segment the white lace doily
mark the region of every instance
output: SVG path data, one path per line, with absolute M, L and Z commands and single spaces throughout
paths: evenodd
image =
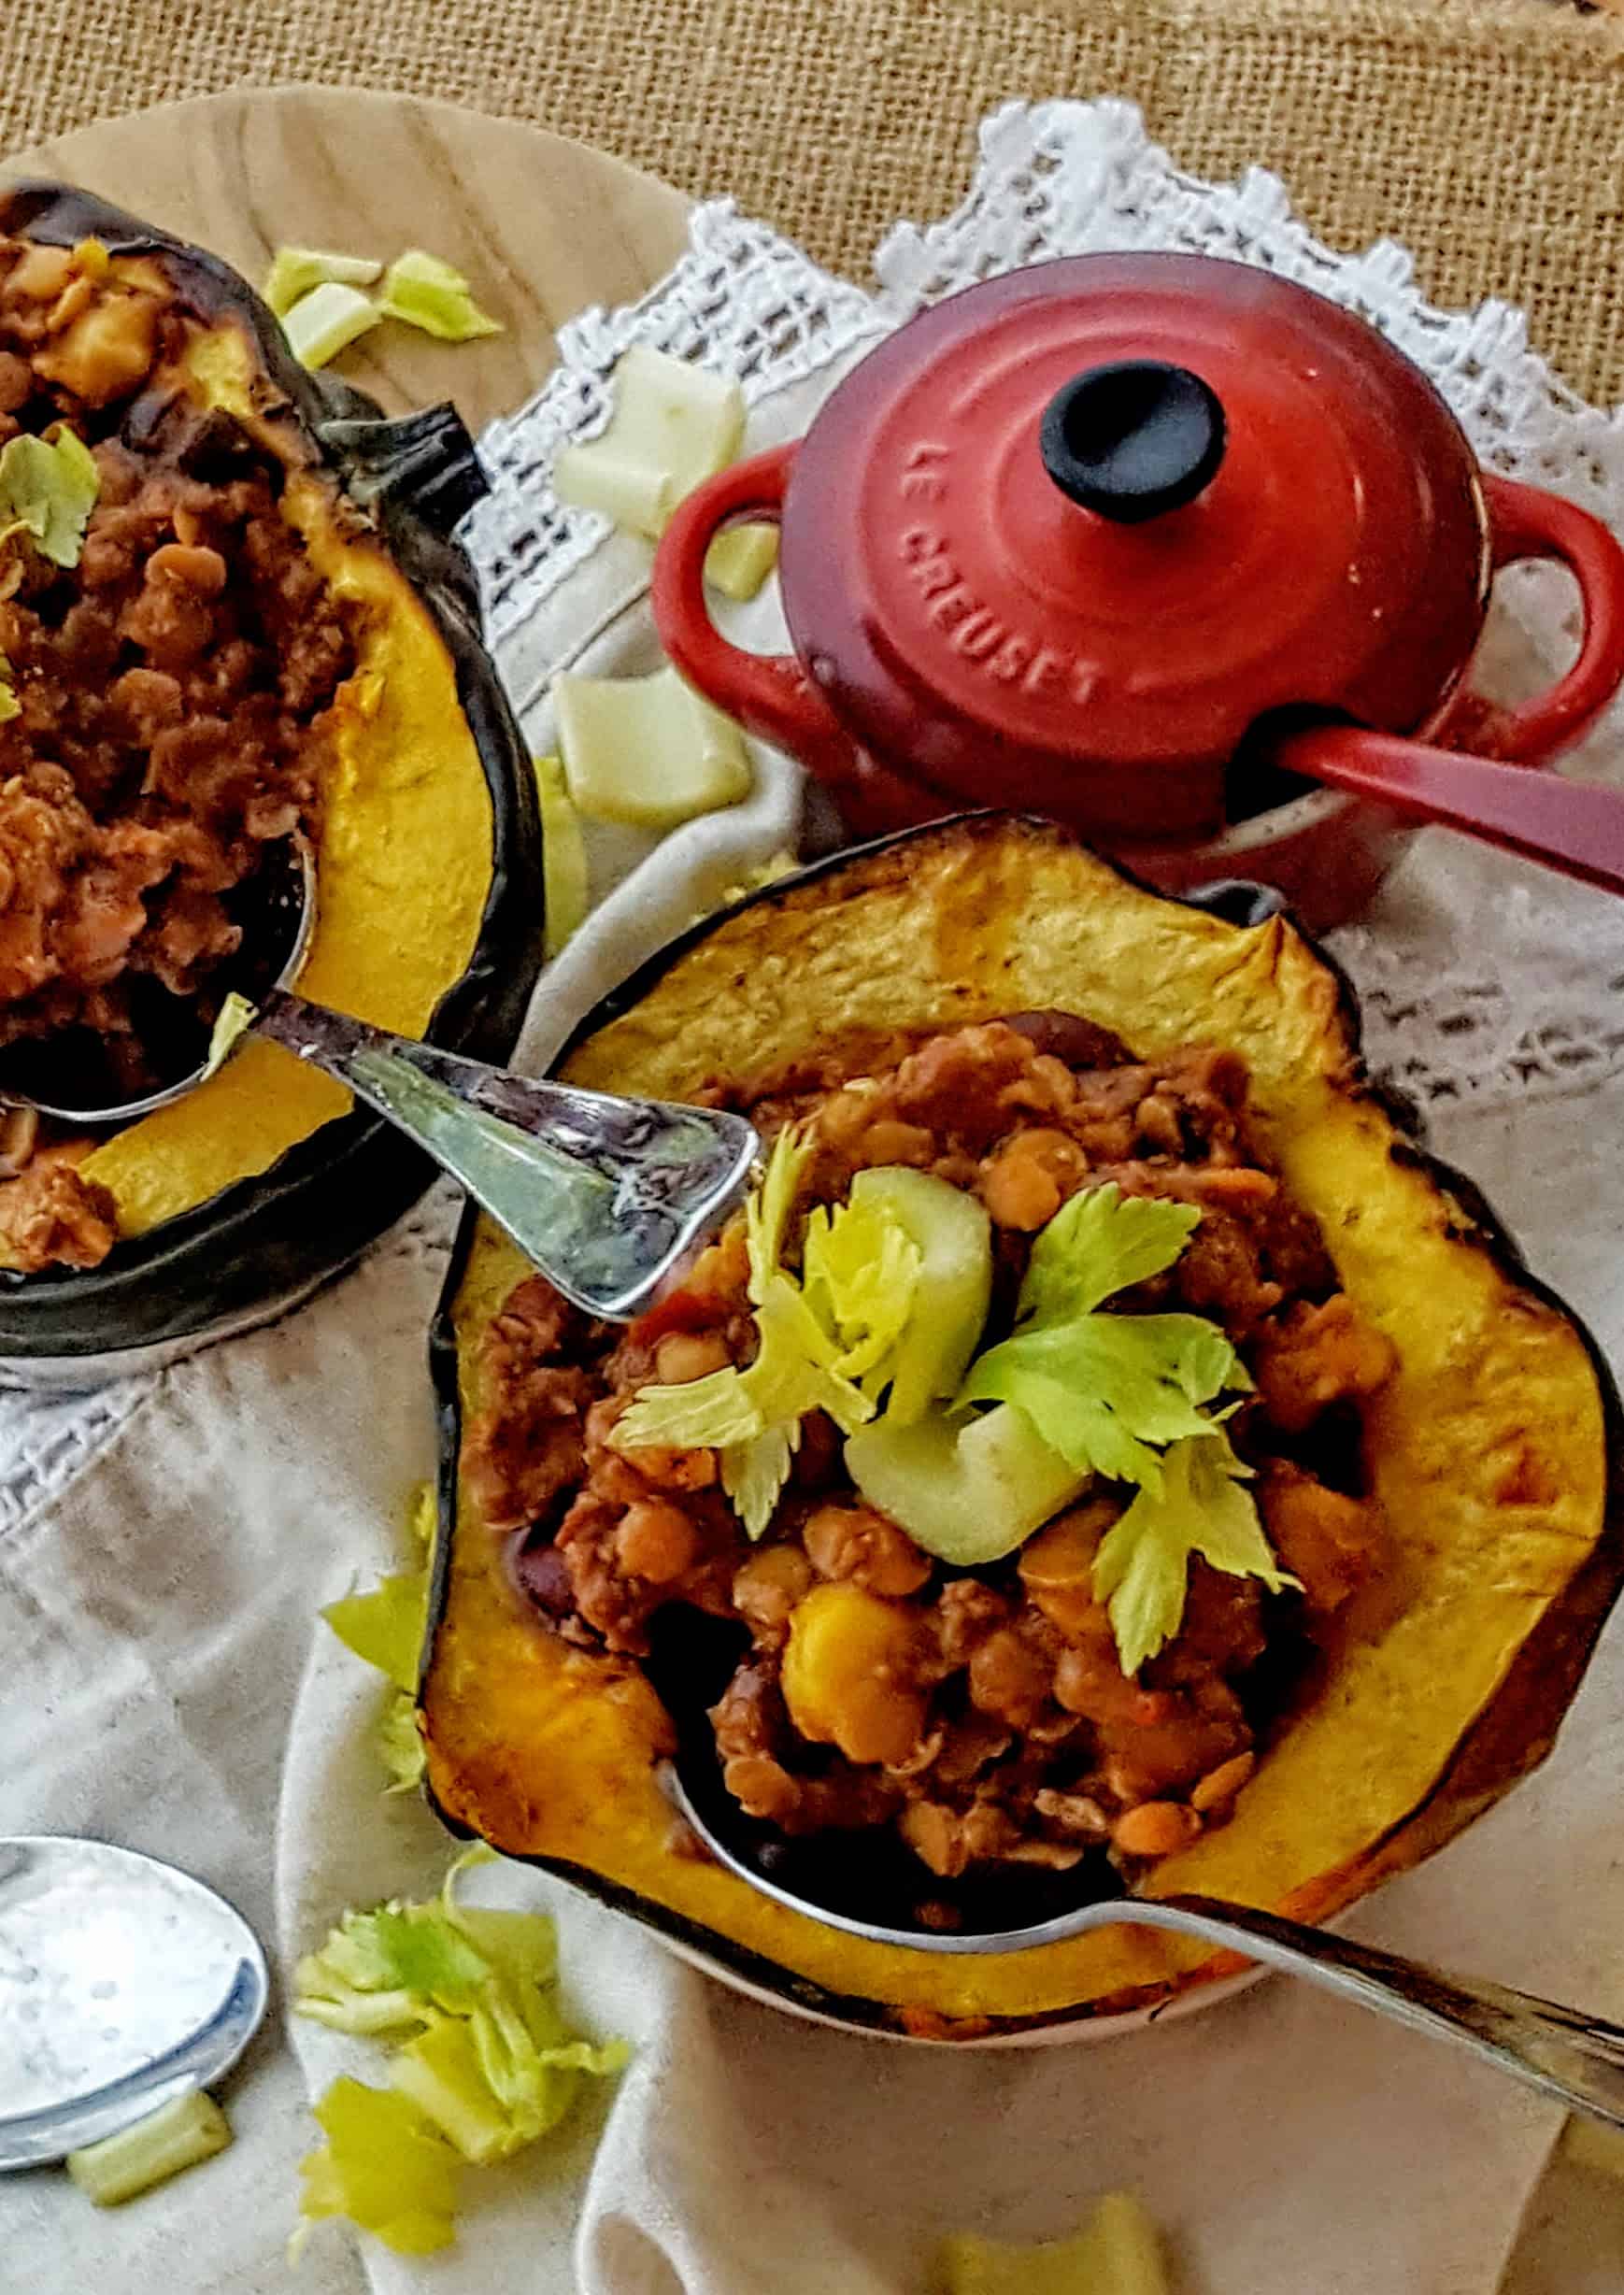
M 792 386 L 830 386 L 867 344 L 927 303 L 1014 265 L 1096 249 L 1169 247 L 1260 264 L 1361 310 L 1432 376 L 1492 467 L 1574 497 L 1624 532 L 1624 410 L 1608 415 L 1580 401 L 1529 346 L 1523 315 L 1492 300 L 1467 313 L 1442 313 L 1422 298 L 1406 251 L 1389 241 L 1347 257 L 1327 249 L 1293 216 L 1285 185 L 1261 169 L 1218 186 L 1181 173 L 1149 138 L 1134 107 L 1111 100 L 1007 106 L 984 124 L 975 183 L 961 208 L 928 229 L 901 222 L 878 249 L 873 291 L 838 280 L 724 199 L 695 209 L 688 250 L 669 276 L 634 306 L 585 313 L 560 335 L 558 367 L 529 405 L 491 425 L 479 444 L 494 490 L 463 529 L 482 578 L 492 643 L 522 714 L 544 698 L 547 673 L 523 639 L 543 606 L 609 538 L 604 521 L 557 504 L 547 475 L 562 440 L 591 435 L 608 418 L 607 375 L 631 342 L 646 342 L 740 377 L 753 421 L 772 426 L 771 400 Z M 1624 1073 L 1624 915 L 1613 902 L 1436 831 L 1418 836 L 1369 920 L 1336 936 L 1336 950 L 1363 994 L 1371 1062 L 1425 1105 L 1482 1106 L 1588 1089 Z M 39 1503 L 121 1423 L 147 1382 L 135 1379 L 94 1398 L 0 1395 L 0 1521 Z M 1532 689 L 1573 645 L 1562 581 L 1541 572 L 1503 580 L 1485 650 L 1489 678 L 1503 696 Z M 1572 763 L 1577 771 L 1624 778 L 1624 708 L 1615 708 Z M 415 1223 L 413 1248 L 441 1248 L 446 1219 Z

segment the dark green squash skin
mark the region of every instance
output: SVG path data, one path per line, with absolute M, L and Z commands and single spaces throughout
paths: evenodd
M 1422 1148 L 1420 1113 L 1404 1096 L 1366 1079 L 1360 1068 L 1360 1089 L 1379 1104 L 1406 1139 L 1392 1153 L 1417 1165 L 1458 1203 L 1472 1236 L 1517 1284 L 1559 1312 L 1577 1333 L 1595 1370 L 1603 1403 L 1608 1463 L 1606 1521 L 1601 1536 L 1564 1596 L 1524 1643 L 1490 1708 L 1458 1744 L 1428 1798 L 1406 1816 L 1402 1832 L 1442 1797 L 1490 1799 L 1542 1762 L 1555 1740 L 1556 1725 L 1532 1737 L 1517 1723 L 1532 1700 L 1560 1721 L 1572 1703 L 1601 1632 L 1624 1585 L 1624 1401 L 1594 1335 L 1559 1295 L 1535 1276 L 1475 1183 Z M 895 2033 L 898 2017 L 870 1997 L 841 1995 L 569 1860 L 515 1857 L 581 1889 L 786 2005 L 849 2025 Z M 420 1678 L 420 1698 L 447 1604 L 457 1517 L 462 1427 L 455 1306 L 475 1239 L 477 1209 L 469 1205 L 461 1222 L 428 1344 L 438 1425 L 437 1527 Z M 552 1063 L 560 1069 L 586 1039 L 635 1006 L 689 950 L 733 916 L 828 877 L 855 862 L 967 822 L 1016 819 L 1050 835 L 1070 834 L 1041 817 L 985 813 L 954 815 L 836 851 L 694 923 L 605 995 L 576 1027 Z M 1111 859 L 1116 875 L 1159 897 L 1248 926 L 1290 910 L 1277 891 L 1247 880 L 1226 880 L 1181 896 L 1159 892 Z M 1082 2009 L 999 2020 L 999 2037 L 1100 2024 L 1099 2003 Z M 1356 1054 L 1362 1039 L 1359 999 L 1345 968 L 1303 933 L 1338 988 L 1341 1012 Z M 455 1838 L 474 1837 L 425 1788 L 425 1798 Z
M 426 606 L 455 664 L 459 704 L 474 737 L 493 805 L 492 874 L 477 946 L 467 972 L 436 1007 L 426 1039 L 500 1064 L 513 1051 L 543 959 L 542 825 L 530 754 L 481 637 L 477 580 L 451 527 L 487 489 L 470 441 L 450 408 L 387 423 L 375 404 L 335 376 L 307 373 L 292 356 L 278 321 L 246 281 L 221 261 L 69 186 L 27 182 L 0 193 L 0 233 L 68 247 L 93 235 L 114 254 L 145 255 L 162 266 L 178 302 L 208 324 L 234 320 L 249 331 L 260 363 L 338 486 L 372 510 L 390 556 Z M 118 1245 L 100 1267 L 81 1273 L 0 1274 L 0 1354 L 19 1362 L 107 1354 L 204 1335 L 334 1276 L 411 1206 L 436 1176 L 435 1166 L 382 1119 L 363 1111 L 325 1125 L 270 1169 L 142 1236 Z

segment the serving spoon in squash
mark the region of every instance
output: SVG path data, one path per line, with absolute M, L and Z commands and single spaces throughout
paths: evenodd
M 718 1226 L 742 1195 L 761 1144 L 753 1126 L 734 1113 L 645 1099 L 618 1098 L 502 1070 L 318 1005 L 292 992 L 313 932 L 316 900 L 314 862 L 303 839 L 286 839 L 251 883 L 239 957 L 215 985 L 236 994 L 238 1025 L 208 1045 L 166 1009 L 178 1001 L 157 991 L 147 1002 L 163 1016 L 141 1047 L 162 1081 L 133 1098 L 109 1059 L 107 1045 L 83 1029 L 0 1049 L 0 1105 L 26 1106 L 79 1128 L 118 1128 L 161 1109 L 206 1083 L 249 1029 L 331 1075 L 410 1138 L 483 1208 L 564 1296 L 595 1317 L 627 1320 L 639 1313 L 696 1243 Z
M 659 1635 L 645 1669 L 672 1718 L 678 1750 L 661 1769 L 666 1795 L 710 1856 L 749 1887 L 790 1909 L 865 1941 L 924 1953 L 987 1956 L 1038 1949 L 1124 1923 L 1171 1932 L 1309 1983 L 1422 2033 L 1453 2042 L 1572 2110 L 1624 2129 L 1624 2027 L 1492 1981 L 1460 1976 L 1259 1908 L 1201 1895 L 1137 1896 L 1100 1852 L 1066 1873 L 1007 1865 L 983 1877 L 937 1882 L 895 1836 L 824 1833 L 794 1840 L 747 1815 L 724 1789 L 705 1709 L 719 1696 L 738 1654 L 733 1630 L 690 1612 Z

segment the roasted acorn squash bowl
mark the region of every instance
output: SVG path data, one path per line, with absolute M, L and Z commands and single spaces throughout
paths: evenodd
M 314 1001 L 498 1062 L 512 1049 L 542 958 L 540 825 L 531 762 L 480 638 L 477 586 L 452 529 L 486 486 L 465 430 L 449 406 L 392 421 L 343 382 L 299 367 L 269 309 L 227 265 L 74 189 L 28 183 L 0 192 L 0 269 L 14 287 L 8 378 L 33 359 L 36 396 L 0 422 L 0 438 L 64 419 L 103 462 L 103 505 L 117 505 L 169 468 L 178 499 L 250 476 L 284 527 L 279 551 L 341 629 L 349 649 L 336 691 L 322 694 L 321 779 L 315 815 L 317 924 L 299 985 Z M 253 1041 L 186 1099 L 74 1148 L 77 1166 L 112 1207 L 113 1242 L 97 1264 L 30 1264 L 8 1247 L 0 1259 L 0 1354 L 21 1377 L 68 1378 L 118 1368 L 249 1321 L 334 1273 L 404 1211 L 434 1176 L 429 1163 L 334 1083 L 271 1044 Z M 15 773 L 51 754 L 52 724 L 28 698 L 61 660 L 62 583 L 40 608 L 34 661 L 10 663 L 23 714 L 0 728 L 0 761 Z M 254 621 L 264 599 L 247 572 L 233 634 L 280 649 L 284 678 L 249 660 L 239 684 L 288 693 L 300 615 Z M 128 643 L 95 669 L 112 682 L 132 656 Z M 56 296 L 30 309 L 23 284 Z
M 1243 1056 L 1261 1148 L 1318 1229 L 1339 1287 L 1397 1361 L 1361 1418 L 1362 1474 L 1392 1542 L 1376 1600 L 1357 1604 L 1292 1689 L 1228 1819 L 1138 1877 L 1148 1893 L 1200 1890 L 1318 1921 L 1432 1853 L 1532 1769 L 1547 1752 L 1624 1571 L 1617 1397 L 1587 1333 L 1530 1275 L 1474 1190 L 1418 1151 L 1403 1119 L 1363 1076 L 1354 1005 L 1344 981 L 1290 923 L 1220 897 L 1187 904 L 1143 890 L 1056 829 L 1013 816 L 982 815 L 932 826 L 823 862 L 703 923 L 599 1007 L 566 1048 L 560 1073 L 591 1087 L 692 1098 L 814 1054 L 833 1074 L 866 1075 L 864 1048 L 900 1025 L 929 1032 L 1033 1010 L 1076 1015 L 1110 1032 L 1144 1062 L 1196 1042 Z M 761 1994 L 852 2025 L 936 2038 L 1011 2038 L 1156 2007 L 1223 1974 L 1199 1946 L 1125 1926 L 1005 1957 L 942 1956 L 862 1942 L 762 1896 L 684 1842 L 658 1775 L 673 1732 L 641 1669 L 557 1632 L 516 1589 L 510 1541 L 485 1519 L 464 1438 L 489 1401 L 487 1333 L 528 1270 L 486 1221 L 466 1221 L 433 1342 L 445 1433 L 435 1586 L 419 1702 L 431 1796 L 451 1827 L 567 1877 Z

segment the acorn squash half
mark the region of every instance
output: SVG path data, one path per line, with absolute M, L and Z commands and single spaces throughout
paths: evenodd
M 235 418 L 285 470 L 280 507 L 332 591 L 356 606 L 357 668 L 342 690 L 335 767 L 325 786 L 317 863 L 318 921 L 299 987 L 316 1002 L 497 1062 L 512 1050 L 542 959 L 541 821 L 530 757 L 481 640 L 476 579 L 452 529 L 487 487 L 467 433 L 449 406 L 392 421 L 340 378 L 302 369 L 261 298 L 224 263 L 68 186 L 27 183 L 0 192 L 0 234 L 60 248 L 97 240 L 111 255 L 111 278 L 158 292 L 196 324 L 186 358 L 188 393 Z M 253 1040 L 194 1093 L 99 1142 L 83 1167 L 114 1195 L 121 1237 L 104 1263 L 86 1272 L 0 1273 L 0 1353 L 19 1362 L 128 1349 L 219 1327 L 335 1271 L 402 1213 L 435 1175 L 428 1161 L 336 1084 L 271 1043 Z
M 561 1072 L 581 1085 L 682 1098 L 716 1077 L 757 1074 L 812 1048 L 1047 1006 L 1089 1017 L 1147 1056 L 1196 1040 L 1236 1048 L 1250 1064 L 1254 1126 L 1298 1200 L 1318 1220 L 1343 1287 L 1398 1348 L 1399 1369 L 1367 1414 L 1366 1469 L 1397 1554 L 1380 1618 L 1331 1651 L 1307 1700 L 1280 1725 L 1230 1823 L 1153 1869 L 1153 1891 L 1200 1890 L 1318 1920 L 1432 1852 L 1546 1755 L 1624 1573 L 1617 1395 L 1583 1328 L 1528 1273 L 1474 1189 L 1421 1154 L 1361 1070 L 1354 1003 L 1342 978 L 1282 915 L 1234 923 L 1234 899 L 1187 904 L 1144 890 L 1051 826 L 984 814 L 921 829 L 825 862 L 701 925 L 598 1008 L 568 1047 Z M 999 2032 L 1151 2004 L 1218 1972 L 1200 1946 L 1124 1926 L 1022 1954 L 959 1959 L 865 1944 L 787 1909 L 680 1847 L 655 1775 L 669 1726 L 644 1678 L 557 1639 L 511 1589 L 502 1551 L 458 1477 L 459 1421 L 480 1406 L 477 1340 L 526 1267 L 486 1221 L 466 1223 L 433 1343 L 444 1422 L 441 1535 L 420 1703 L 431 1794 L 452 1825 L 558 1872 L 782 1998 L 855 2021 L 941 2034 Z

